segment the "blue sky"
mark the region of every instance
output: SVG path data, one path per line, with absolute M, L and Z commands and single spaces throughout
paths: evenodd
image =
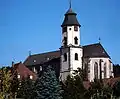
M 59 49 L 61 45 L 61 27 L 60 27 L 64 17 L 64 13 L 68 10 L 69 6 L 68 0 L 0 0 L 0 66 L 12 65 L 11 64 L 11 62 L 14 61 L 16 62 L 23 61 L 26 59 L 30 51 L 34 54 L 40 53 L 48 51 L 53 51 Z M 72 0 L 72 7 L 75 12 L 77 12 L 77 17 L 82 27 L 81 28 L 81 45 L 85 45 L 95 43 L 97 43 L 99 37 L 101 38 L 101 42 L 104 47 L 106 50 L 110 55 L 112 59 L 113 63 L 120 63 L 120 43 L 119 45 L 120 39 L 120 5 L 120 0 Z

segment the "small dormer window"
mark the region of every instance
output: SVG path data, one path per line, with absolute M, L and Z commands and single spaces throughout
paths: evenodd
M 47 59 L 48 60 L 50 60 L 49 56 Z
M 33 60 L 34 64 L 36 61 L 37 60 Z
M 105 54 L 104 50 L 102 53 Z
M 19 75 L 18 73 L 17 78 L 20 79 L 20 74 Z
M 30 79 L 33 79 L 33 77 L 34 76 L 30 75 Z
M 78 31 L 78 26 L 74 26 L 74 31 Z
M 42 66 L 40 66 L 40 71 L 42 71 Z
M 32 70 L 34 73 L 37 73 L 37 71 L 35 67 L 33 67 Z
M 66 26 L 62 28 L 62 32 L 65 33 L 63 32 L 67 32 L 67 27 Z
M 34 66 L 33 68 L 33 72 L 36 72 L 36 70 Z

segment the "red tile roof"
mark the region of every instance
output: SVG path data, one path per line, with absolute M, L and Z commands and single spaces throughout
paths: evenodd
M 32 76 L 34 81 L 35 80 L 37 79 L 37 75 L 30 70 L 23 64 L 21 62 L 13 65 L 14 72 L 18 72 L 16 73 L 20 75 L 20 79 L 27 78 L 30 76 Z
M 116 82 L 120 81 L 120 77 L 115 77 L 117 78 L 111 78 L 102 80 L 104 81 L 104 84 L 109 84 L 112 88 Z
M 105 85 L 111 85 L 109 86 L 114 87 L 115 83 L 119 81 L 120 81 L 120 77 L 115 77 L 117 78 L 109 78 L 103 79 L 104 86 Z M 89 89 L 91 86 L 91 82 L 89 81 L 83 81 L 83 84 L 86 89 Z

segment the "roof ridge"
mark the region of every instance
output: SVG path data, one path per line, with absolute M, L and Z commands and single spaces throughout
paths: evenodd
M 14 65 L 18 65 L 22 62 L 16 62 L 18 63 L 14 63 Z
M 50 51 L 37 54 L 29 55 L 32 56 L 39 55 L 51 53 L 58 52 L 61 50 L 57 50 L 55 51 Z
M 85 45 L 83 47 L 94 45 L 99 45 L 97 44 L 101 45 L 101 43 L 95 43 L 91 44 Z
M 108 53 L 101 43 L 100 44 L 100 45 L 103 49 L 104 51 L 109 57 L 111 59 L 110 55 Z
M 104 57 L 109 57 L 110 58 L 110 57 L 101 43 L 94 43 L 94 44 L 85 45 L 85 46 L 83 46 L 83 48 L 84 50 L 82 51 L 87 52 L 83 54 L 86 56 L 87 54 L 89 54 L 87 57 L 89 56 L 90 57 L 90 56 L 93 56 L 96 57 L 96 55 L 95 54 L 99 54 L 97 56 L 102 56 L 103 57 L 104 56 Z M 94 54 L 92 55 L 92 54 Z M 91 55 L 89 56 L 89 55 Z M 88 50 L 89 49 L 89 50 Z M 94 50 L 94 51 L 93 50 Z M 93 51 L 93 52 L 92 51 Z

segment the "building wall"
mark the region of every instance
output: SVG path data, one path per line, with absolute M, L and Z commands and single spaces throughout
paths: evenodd
M 63 41 L 65 36 L 66 38 L 67 36 L 67 45 L 72 45 L 70 44 L 77 46 L 81 45 L 80 44 L 80 29 L 78 25 L 78 31 L 74 31 L 74 26 L 67 26 L 67 32 L 62 33 L 62 46 L 64 46 L 63 42 L 64 43 Z M 77 37 L 78 39 L 78 44 L 76 44 L 78 45 L 74 44 L 74 38 Z
M 82 52 L 82 48 L 70 48 L 70 66 L 72 70 L 77 70 L 78 66 L 80 68 L 82 68 L 82 59 L 83 53 Z M 75 60 L 75 53 L 79 54 L 78 55 L 78 60 Z
M 78 67 L 80 67 L 81 69 L 82 65 L 82 52 L 83 54 L 82 49 L 80 46 L 80 30 L 79 26 L 69 26 L 65 27 L 67 26 L 61 28 L 63 29 L 62 33 L 62 40 L 61 55 L 61 60 L 60 65 L 61 63 L 61 68 L 60 70 L 61 74 L 60 74 L 62 78 L 62 79 L 66 79 L 67 75 L 72 73 L 73 70 L 77 70 Z M 64 54 L 67 54 L 67 61 L 64 61 Z M 75 60 L 75 54 L 79 55 L 78 56 L 78 60 Z M 67 42 L 65 41 L 67 38 Z M 75 39 L 76 38 L 78 39 Z
M 68 75 L 70 75 L 70 72 L 68 71 L 64 72 L 61 72 L 60 74 L 60 78 L 59 76 L 60 81 L 64 81 L 63 82 L 67 79 Z
M 87 59 L 88 58 L 84 59 L 84 63 L 87 63 L 88 62 L 90 70 L 89 74 L 88 75 L 88 79 L 91 81 L 93 81 L 95 77 L 94 72 L 94 67 L 96 62 L 98 65 L 98 79 L 100 79 L 100 64 L 99 66 L 100 62 L 100 59 L 103 60 L 101 63 L 102 79 L 106 78 L 110 78 L 111 76 L 114 77 L 113 70 L 113 64 L 111 63 L 109 58 L 91 58 Z M 106 67 L 106 77 L 104 76 L 105 70 Z M 88 61 L 89 59 L 89 63 Z M 105 66 L 105 68 L 103 67 Z M 105 65 L 105 64 L 106 64 L 107 65 Z
M 70 70 L 69 69 L 69 59 L 68 61 L 69 57 L 69 48 L 63 48 L 65 49 L 61 49 L 61 60 L 60 58 L 61 62 L 60 60 L 61 68 L 60 72 L 61 71 L 62 72 Z M 64 61 L 64 56 L 65 52 L 67 55 L 67 61 Z

